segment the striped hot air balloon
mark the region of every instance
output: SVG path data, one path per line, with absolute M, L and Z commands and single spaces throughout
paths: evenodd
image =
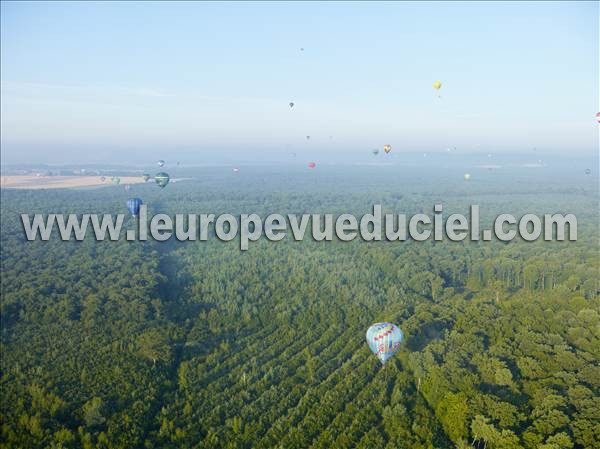
M 169 182 L 170 178 L 168 174 L 164 172 L 160 172 L 156 174 L 154 178 L 156 183 L 159 187 L 164 188 Z
M 135 217 L 138 215 L 140 207 L 142 204 L 142 200 L 139 198 L 131 198 L 126 201 L 126 206 L 128 210 L 129 210 L 133 217 Z
M 366 334 L 366 340 L 371 351 L 378 357 L 382 364 L 385 364 L 387 360 L 391 358 L 399 349 L 404 337 L 403 333 L 398 326 L 392 323 L 386 322 L 376 323 L 369 327 Z

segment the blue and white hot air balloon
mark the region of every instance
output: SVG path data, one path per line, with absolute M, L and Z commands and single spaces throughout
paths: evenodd
M 126 205 L 127 209 L 129 210 L 133 217 L 135 217 L 138 215 L 140 207 L 143 203 L 141 199 L 139 198 L 131 198 L 127 200 Z
M 379 359 L 384 365 L 399 349 L 404 337 L 403 333 L 398 326 L 392 323 L 384 322 L 382 323 L 376 323 L 369 327 L 366 334 L 366 339 L 370 349 Z

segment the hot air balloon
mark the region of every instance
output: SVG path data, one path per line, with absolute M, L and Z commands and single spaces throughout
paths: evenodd
M 300 50 L 301 51 L 303 52 L 304 50 L 305 49 L 301 47 Z
M 441 97 L 439 94 L 439 90 L 441 89 L 442 85 L 442 83 L 438 80 L 433 83 L 434 90 L 435 88 L 438 92 L 438 98 L 442 98 Z
M 471 177 L 470 173 L 465 173 L 464 175 L 464 179 L 468 181 L 468 179 L 469 181 Z
M 106 178 L 105 176 L 101 176 L 100 178 L 101 182 L 105 182 Z
M 373 149 L 372 152 L 376 157 L 379 153 L 379 149 Z
M 289 105 L 290 108 L 293 108 L 294 106 L 294 102 L 290 102 Z
M 169 182 L 170 178 L 168 174 L 164 172 L 160 172 L 156 174 L 154 178 L 157 185 L 162 188 L 166 187 Z
M 386 322 L 376 323 L 369 327 L 366 333 L 366 340 L 371 351 L 378 357 L 382 364 L 385 364 L 387 360 L 391 358 L 398 350 L 404 338 L 403 332 L 394 324 Z
M 232 169 L 234 173 L 237 173 L 241 170 L 237 167 L 235 167 Z
M 133 217 L 135 217 L 138 215 L 140 207 L 142 204 L 142 200 L 139 198 L 131 198 L 126 201 L 126 206 L 128 210 L 129 210 Z
M 599 124 L 600 122 L 600 113 L 599 111 L 596 115 L 596 119 Z
M 161 160 L 157 161 L 157 164 L 159 167 L 163 167 L 165 165 L 165 161 L 164 160 Z
M 590 175 L 591 173 L 591 169 L 587 168 L 586 170 L 585 168 L 585 173 L 586 175 Z
M 310 135 L 307 135 L 306 138 L 308 140 L 310 140 Z
M 309 162 L 308 164 L 308 168 L 312 169 L 316 168 L 316 163 L 314 162 Z
M 148 174 L 143 174 L 142 179 L 143 177 L 144 182 L 146 182 L 152 177 Z
M 383 148 L 386 154 L 389 154 L 390 153 L 392 149 L 391 145 L 387 144 L 386 143 Z

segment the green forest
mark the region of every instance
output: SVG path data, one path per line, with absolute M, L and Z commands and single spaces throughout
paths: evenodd
M 565 175 L 546 169 L 478 170 L 467 183 L 459 170 L 399 169 L 393 166 L 340 167 L 323 165 L 316 168 L 243 167 L 238 175 L 222 169 L 182 168 L 172 177 L 191 178 L 160 189 L 152 184 L 74 190 L 2 190 L 1 417 L 0 448 L 71 449 L 247 448 L 574 449 L 600 448 L 600 274 L 597 179 L 578 170 Z M 366 214 L 376 202 L 388 213 L 432 212 L 434 204 L 443 204 L 445 213 L 467 213 L 471 203 L 480 205 L 482 229 L 500 213 L 574 213 L 578 220 L 578 241 L 453 241 L 401 242 L 259 240 L 242 252 L 237 241 L 95 241 L 25 240 L 20 213 L 126 213 L 125 200 L 139 195 L 152 213 L 259 213 L 343 213 Z M 406 335 L 400 351 L 383 367 L 365 343 L 366 328 L 378 321 L 395 322 Z

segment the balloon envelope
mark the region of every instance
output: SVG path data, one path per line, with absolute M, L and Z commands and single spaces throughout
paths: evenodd
M 472 177 L 471 176 L 469 173 L 465 173 L 464 175 L 464 179 L 467 180 L 468 180 Z
M 366 334 L 366 340 L 371 351 L 378 357 L 382 364 L 383 364 L 397 352 L 404 338 L 403 332 L 395 324 L 387 322 L 376 323 L 369 327 Z
M 442 85 L 441 81 L 438 80 L 433 83 L 433 87 L 437 90 L 439 90 L 442 86 Z
M 165 165 L 165 161 L 164 160 L 161 160 L 157 161 L 157 164 L 159 167 L 163 167 Z
M 290 108 L 293 108 L 294 106 L 294 102 L 290 102 L 289 105 Z
M 159 187 L 164 188 L 169 182 L 170 178 L 168 174 L 163 172 L 161 172 L 156 174 L 154 179 L 156 183 Z
M 385 145 L 383 146 L 385 147 L 383 147 L 386 154 L 390 153 L 392 149 L 391 145 L 387 144 Z
M 585 168 L 585 173 L 586 175 L 590 175 L 591 173 L 591 169 L 587 168 L 586 170 Z
M 600 122 L 600 113 L 599 111 L 596 115 L 596 119 L 599 124 Z
M 314 162 L 309 162 L 308 165 L 309 168 L 314 169 L 316 167 L 316 163 Z
M 142 200 L 139 198 L 131 198 L 127 200 L 126 205 L 126 206 L 129 211 L 134 217 L 138 215 L 140 206 L 142 205 Z

